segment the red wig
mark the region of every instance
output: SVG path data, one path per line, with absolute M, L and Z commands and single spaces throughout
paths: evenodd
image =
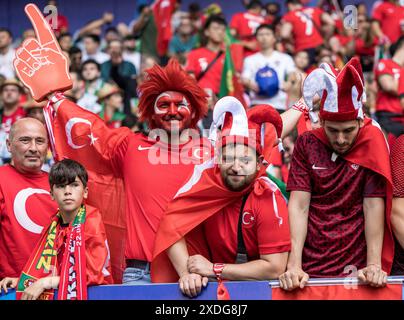
M 151 68 L 146 70 L 146 80 L 139 87 L 139 93 L 140 97 L 139 101 L 140 121 L 147 121 L 150 128 L 152 129 L 157 128 L 152 118 L 154 114 L 154 105 L 155 101 L 160 94 L 166 91 L 176 91 L 182 93 L 189 101 L 195 116 L 191 123 L 191 128 L 195 128 L 198 121 L 207 114 L 208 107 L 207 104 L 207 95 L 203 89 L 199 87 L 195 79 L 188 74 L 182 69 L 177 60 L 171 58 L 167 66 L 163 68 L 156 64 Z

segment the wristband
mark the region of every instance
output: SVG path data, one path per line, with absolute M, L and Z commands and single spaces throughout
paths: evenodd
M 54 92 L 49 100 L 53 103 L 56 103 L 62 100 L 66 99 L 66 98 L 62 92 Z
M 223 278 L 221 276 L 224 268 L 225 266 L 225 264 L 221 263 L 215 263 L 213 266 L 213 271 L 218 281 L 219 281 Z
M 306 104 L 302 98 L 300 99 L 292 106 L 292 109 L 299 111 L 303 113 L 307 113 L 309 110 L 308 106 Z

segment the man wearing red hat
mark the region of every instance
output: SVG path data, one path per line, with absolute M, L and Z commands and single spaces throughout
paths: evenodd
M 209 277 L 230 280 L 261 280 L 276 279 L 285 269 L 290 243 L 288 220 L 286 202 L 277 186 L 265 176 L 264 149 L 271 150 L 276 139 L 266 137 L 261 145 L 261 125 L 266 122 L 274 125 L 278 137 L 282 131 L 282 121 L 277 111 L 268 105 L 260 105 L 250 109 L 247 116 L 241 103 L 233 97 L 224 97 L 215 106 L 213 117 L 214 121 L 214 128 L 222 125 L 221 138 L 218 142 L 218 165 L 212 160 L 200 166 L 196 166 L 193 175 L 178 192 L 162 220 L 157 234 L 152 271 L 155 281 L 164 282 L 179 280 L 181 291 L 191 297 L 196 296 Z M 210 255 L 201 249 L 204 245 L 204 241 L 196 242 L 192 234 L 198 228 L 203 232 Z M 167 253 L 177 273 L 171 278 L 167 277 L 168 263 L 162 264 Z M 190 253 L 188 252 L 185 238 L 189 241 Z M 211 139 L 216 140 L 214 130 Z
M 297 139 L 294 150 L 287 188 L 291 193 L 288 209 L 289 213 L 292 247 L 288 262 L 287 272 L 280 276 L 281 289 L 290 290 L 304 286 L 309 277 L 342 277 L 358 275 L 359 279 L 373 286 L 384 286 L 391 268 L 393 255 L 393 244 L 390 223 L 392 189 L 388 147 L 379 125 L 363 116 L 362 105 L 365 96 L 362 71 L 358 58 L 353 58 L 339 73 L 328 64 L 323 64 L 306 78 L 303 88 L 303 94 L 306 102 L 311 108 L 314 96 L 318 94 L 321 98 L 320 110 L 321 128 L 303 134 Z

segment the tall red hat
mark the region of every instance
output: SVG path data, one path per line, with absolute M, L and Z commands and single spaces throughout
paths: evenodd
M 320 116 L 323 120 L 336 121 L 346 121 L 360 119 L 364 118 L 362 103 L 366 101 L 366 95 L 364 85 L 364 80 L 362 70 L 359 59 L 355 57 L 348 62 L 340 72 L 333 68 L 330 64 L 324 63 L 308 75 L 303 84 L 303 97 L 310 110 L 313 108 L 313 99 L 316 94 L 321 97 L 320 112 Z
M 271 150 L 273 146 L 277 144 L 279 140 L 272 135 L 268 135 L 263 124 L 268 123 L 273 125 L 275 129 L 278 138 L 281 137 L 283 126 L 282 120 L 278 112 L 271 105 L 258 105 L 253 107 L 246 112 L 243 106 L 239 100 L 231 96 L 227 96 L 219 100 L 214 107 L 212 124 L 209 139 L 213 141 L 217 141 L 217 129 L 221 126 L 221 134 L 220 145 L 223 146 L 229 143 L 242 143 L 255 149 L 260 154 L 266 158 L 267 150 Z

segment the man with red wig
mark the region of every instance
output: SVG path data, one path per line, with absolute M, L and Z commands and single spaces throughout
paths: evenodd
M 249 110 L 248 117 L 241 103 L 233 97 L 224 97 L 215 106 L 213 117 L 215 130 L 221 124 L 221 137 L 218 141 L 217 156 L 218 164 L 213 159 L 202 166 L 196 166 L 192 176 L 179 191 L 167 210 L 157 234 L 152 272 L 156 271 L 156 280 L 161 281 L 173 281 L 179 278 L 180 289 L 185 294 L 192 297 L 200 293 L 209 278 L 233 280 L 262 280 L 277 279 L 279 275 L 285 271 L 290 243 L 289 229 L 286 202 L 276 184 L 266 177 L 265 170 L 264 148 L 271 150 L 277 139 L 266 137 L 261 144 L 261 127 L 264 123 L 273 124 L 276 129 L 276 135 L 281 137 L 282 121 L 276 110 L 268 105 L 259 105 Z M 204 250 L 188 251 L 186 239 L 191 241 L 189 233 L 197 227 L 202 227 L 202 232 L 207 241 L 207 245 L 210 255 L 204 256 Z M 171 279 L 160 271 L 169 269 L 161 263 L 166 252 L 178 275 Z M 216 133 L 212 130 L 211 139 L 215 140 Z M 200 241 L 199 248 L 205 244 Z
M 303 88 L 303 95 L 308 105 L 312 105 L 313 97 L 318 94 L 321 98 L 320 113 L 322 128 L 304 133 L 296 140 L 287 187 L 291 194 L 288 207 L 292 246 L 286 272 L 280 276 L 280 287 L 286 290 L 304 287 L 310 277 L 335 277 L 358 276 L 359 280 L 376 287 L 385 285 L 391 268 L 393 255 L 393 244 L 390 226 L 390 219 L 392 192 L 391 176 L 387 143 L 378 124 L 364 117 L 362 106 L 365 94 L 362 70 L 358 59 L 353 57 L 339 73 L 330 65 L 323 64 L 306 78 Z

